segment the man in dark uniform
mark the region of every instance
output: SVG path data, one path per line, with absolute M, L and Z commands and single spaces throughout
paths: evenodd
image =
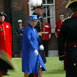
M 41 23 L 42 25 L 41 18 L 39 22 L 38 20 L 36 27 L 35 27 L 38 33 L 39 37 L 39 51 L 44 63 L 46 63 L 46 59 L 45 54 L 42 50 L 44 50 L 44 48 L 42 42 L 42 36 Z M 45 8 L 41 5 L 42 6 L 38 6 L 33 8 L 34 12 L 33 15 L 37 15 L 39 19 L 41 15 L 42 17 L 43 13 L 43 8 Z
M 66 50 L 66 68 L 67 66 L 66 71 L 66 77 L 77 77 L 77 0 L 70 0 L 66 6 L 66 8 L 70 8 L 73 13 L 72 17 L 64 21 L 61 27 L 60 35 L 59 38 L 58 45 L 59 47 L 58 46 L 60 60 L 62 60 L 63 55 L 64 57 L 64 53 Z
M 35 27 L 38 33 L 39 37 L 39 52 L 41 56 L 44 63 L 46 63 L 46 56 L 45 58 L 44 48 L 42 44 L 42 38 L 41 25 L 42 23 L 39 21 L 38 20 L 36 27 Z M 40 17 L 43 13 L 43 8 L 45 8 L 41 5 L 42 6 L 34 6 L 33 8 L 34 12 L 33 15 L 37 15 L 39 19 Z M 30 74 L 30 76 L 28 77 L 38 77 L 38 75 L 34 74 Z M 42 74 L 42 70 L 38 73 L 41 74 Z
M 61 27 L 64 20 L 64 14 L 59 14 L 59 19 L 56 23 L 55 33 L 57 40 L 59 38 L 60 30 Z M 64 64 L 64 70 L 66 70 L 66 57 L 64 55 L 63 58 L 62 64 Z

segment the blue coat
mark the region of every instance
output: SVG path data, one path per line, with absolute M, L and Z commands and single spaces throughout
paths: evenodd
M 31 25 L 29 25 L 24 29 L 23 42 L 22 55 L 22 72 L 29 73 L 37 73 L 37 72 L 40 67 L 40 64 L 44 69 L 45 71 L 46 69 L 42 60 L 41 56 L 40 55 L 36 56 L 34 52 L 34 50 L 39 50 L 38 47 L 39 46 L 38 43 L 38 34 L 36 30 L 31 27 Z

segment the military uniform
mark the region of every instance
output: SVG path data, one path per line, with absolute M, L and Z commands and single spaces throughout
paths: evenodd
M 74 15 L 70 18 L 66 20 L 65 21 L 63 24 L 61 28 L 59 39 L 59 49 L 58 47 L 59 51 L 59 57 L 62 57 L 63 56 L 65 51 L 66 51 L 66 68 L 67 66 L 66 71 L 66 77 L 77 77 L 77 14 L 72 14 Z M 66 46 L 65 44 L 66 42 Z
M 51 33 L 51 29 L 50 24 L 46 23 L 45 25 L 43 24 L 41 24 L 42 33 L 42 37 L 44 48 L 45 52 L 45 56 L 48 57 L 48 43 L 50 39 Z
M 39 21 L 38 21 L 36 26 L 35 27 L 39 35 L 40 34 L 41 34 L 41 36 L 39 36 L 39 46 L 43 44 L 42 39 L 42 34 L 41 25 L 42 23 Z M 43 51 L 39 49 L 39 52 L 42 58 L 44 63 L 46 63 L 46 59 L 44 51 Z M 35 13 L 32 14 L 39 16 L 38 17 L 40 16 Z
M 56 23 L 55 33 L 56 31 L 57 39 L 59 37 L 60 29 L 62 25 L 62 21 L 60 20 L 59 19 Z
M 35 27 L 38 33 L 38 34 L 42 35 L 41 30 L 41 23 L 42 22 L 38 21 L 36 26 Z M 46 63 L 46 59 L 44 51 L 40 50 L 39 49 L 40 56 L 41 56 L 44 63 Z M 39 39 L 39 47 L 42 43 L 42 37 L 40 35 L 38 41 Z M 29 77 L 38 77 L 38 74 L 30 74 Z M 33 15 L 37 15 L 38 19 L 39 18 L 39 14 L 38 16 L 34 11 Z M 38 7 L 41 8 L 41 6 Z M 35 9 L 34 7 L 33 10 Z

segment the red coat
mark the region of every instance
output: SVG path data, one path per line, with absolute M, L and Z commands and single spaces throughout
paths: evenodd
M 8 56 L 11 60 L 12 58 L 11 45 L 12 40 L 11 27 L 9 23 L 7 22 L 3 22 L 5 23 L 0 23 L 0 50 L 4 51 Z
M 46 25 L 42 24 L 41 26 L 42 34 L 42 40 L 49 40 L 49 38 L 50 40 L 49 35 L 51 35 L 51 29 L 50 24 L 44 24 Z
M 60 20 L 56 22 L 56 27 L 55 31 L 57 35 L 58 38 L 59 36 L 60 30 L 62 23 Z

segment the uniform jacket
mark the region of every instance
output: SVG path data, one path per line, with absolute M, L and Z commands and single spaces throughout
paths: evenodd
M 49 35 L 51 35 L 51 29 L 50 24 L 44 24 L 46 25 L 42 24 L 41 26 L 42 34 L 42 40 L 49 40 L 49 38 L 50 40 Z
M 7 22 L 2 22 L 4 23 L 0 23 L 0 50 L 2 50 L 7 53 L 8 57 L 11 59 L 12 59 L 12 55 L 11 46 L 12 39 L 11 28 L 10 24 Z
M 41 27 L 41 23 L 42 25 L 41 21 L 38 21 L 36 26 L 35 27 L 37 31 L 37 32 L 42 34 Z M 39 52 L 41 56 L 44 63 L 46 63 L 46 59 L 44 51 L 41 51 L 39 48 Z M 42 36 L 39 36 L 39 46 L 43 44 L 42 40 Z M 33 13 L 33 14 L 38 16 L 39 19 L 39 16 L 39 15 L 35 13 Z M 41 20 L 41 19 L 40 18 L 40 20 Z
M 34 29 L 30 26 L 32 25 L 28 25 L 24 30 L 23 41 L 22 56 L 22 72 L 29 73 L 37 73 L 38 67 L 38 61 L 39 63 L 44 69 L 45 70 L 46 70 L 43 62 L 39 54 L 37 57 L 34 52 L 35 50 L 39 50 L 38 47 L 38 34 L 35 28 Z
M 72 17 L 66 20 L 65 21 L 62 26 L 62 24 L 61 31 L 60 31 L 60 36 L 59 36 L 59 44 L 58 45 L 59 47 L 58 47 L 58 50 L 59 50 L 59 57 L 63 56 L 65 51 L 66 51 L 66 67 L 68 68 L 66 69 L 69 72 L 70 75 L 72 73 L 73 74 L 74 73 L 76 76 L 73 76 L 73 77 L 76 77 L 77 76 L 77 47 L 76 46 L 73 46 L 74 43 L 77 43 L 77 14 L 74 14 Z M 72 45 L 72 46 L 69 46 L 69 45 Z M 72 44 L 71 44 L 72 43 Z M 69 45 L 68 44 L 69 44 Z M 72 77 L 72 76 L 71 77 Z
M 55 31 L 57 35 L 57 37 L 59 37 L 60 29 L 62 25 L 62 22 L 60 20 L 56 22 L 56 26 Z

